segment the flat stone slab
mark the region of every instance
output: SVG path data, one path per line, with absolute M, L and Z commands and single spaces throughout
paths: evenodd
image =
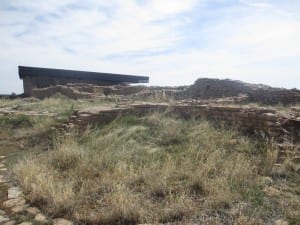
M 52 220 L 53 224 L 54 225 L 73 225 L 73 222 L 70 221 L 62 218 L 56 218 L 58 219 L 54 219 Z
M 5 159 L 7 157 L 2 155 L 0 156 L 0 160 L 3 159 Z
M 10 187 L 8 190 L 8 199 L 14 198 L 23 197 L 23 193 L 21 189 L 19 188 L 21 187 Z
M 10 209 L 11 213 L 14 214 L 20 213 L 26 211 L 24 210 L 28 207 L 27 203 L 26 205 L 21 205 L 15 206 Z
M 7 168 L 0 168 L 0 171 L 7 171 Z
M 10 187 L 8 190 L 8 199 L 15 198 L 17 198 L 23 196 L 23 194 L 20 188 L 18 187 Z
M 23 222 L 18 225 L 32 225 L 32 223 L 30 222 Z
M 41 212 L 40 211 L 38 208 L 34 207 L 29 207 L 26 209 L 26 213 L 27 212 L 30 214 L 35 216 L 36 215 Z
M 24 205 L 26 202 L 26 201 L 23 197 L 19 197 L 17 198 L 11 199 L 4 201 L 2 205 L 4 206 L 2 207 L 9 208 L 16 206 Z

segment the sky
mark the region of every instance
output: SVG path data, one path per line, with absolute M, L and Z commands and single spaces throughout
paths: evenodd
M 115 73 L 142 75 L 150 76 L 150 85 L 174 86 L 191 84 L 198 78 L 202 77 L 239 80 L 254 83 L 261 83 L 277 87 L 294 88 L 300 89 L 300 0 L 87 0 L 83 1 L 75 0 L 0 0 L 0 93 L 23 93 L 22 81 L 18 77 L 18 65 Z

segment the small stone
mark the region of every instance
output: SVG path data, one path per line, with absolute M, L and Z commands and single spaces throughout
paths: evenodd
M 0 156 L 0 160 L 3 159 L 7 158 L 5 157 L 7 156 L 2 156 L 4 155 Z
M 17 205 L 19 206 L 15 206 L 10 209 L 11 213 L 14 214 L 20 213 L 24 211 L 25 211 L 25 209 L 29 206 L 27 205 Z
M 9 208 L 20 205 L 24 205 L 26 202 L 26 201 L 23 197 L 19 197 L 19 198 L 10 199 L 3 202 L 3 207 L 8 208 Z
M 58 219 L 54 219 L 52 220 L 53 224 L 54 225 L 73 225 L 73 222 L 70 221 L 62 218 L 56 218 Z
M 2 163 L 0 163 L 0 168 L 2 168 L 6 166 Z
M 23 222 L 18 225 L 32 225 L 32 223 L 30 222 Z
M 272 196 L 279 194 L 281 192 L 279 190 L 273 187 L 267 187 L 262 190 L 267 194 L 267 195 L 271 197 Z
M 39 222 L 46 222 L 47 220 L 47 218 L 42 214 L 40 213 L 35 216 L 35 220 Z
M 277 220 L 275 221 L 275 225 L 288 225 L 290 224 L 286 221 L 282 219 Z
M 9 220 L 6 216 L 2 215 L 0 215 L 0 223 L 5 222 Z
M 16 223 L 16 221 L 14 220 L 10 220 L 12 221 L 8 221 L 1 225 L 15 225 Z
M 0 215 L 5 215 L 6 214 L 5 211 L 0 209 Z
M 23 194 L 20 188 L 18 187 L 12 187 L 8 189 L 8 199 L 21 197 Z
M 7 168 L 0 168 L 0 171 L 7 171 Z
M 30 207 L 26 209 L 27 212 L 32 215 L 37 215 L 40 211 L 38 208 L 34 207 Z

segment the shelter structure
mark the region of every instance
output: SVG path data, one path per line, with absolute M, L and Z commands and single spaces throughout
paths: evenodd
M 19 77 L 23 80 L 24 94 L 26 96 L 31 96 L 33 89 L 38 88 L 42 88 L 59 85 L 65 85 L 69 83 L 84 83 L 104 86 L 111 85 L 115 85 L 125 83 L 149 83 L 149 76 L 142 76 L 119 74 L 107 73 L 91 72 L 71 70 L 58 69 L 42 68 L 35 67 L 19 66 Z

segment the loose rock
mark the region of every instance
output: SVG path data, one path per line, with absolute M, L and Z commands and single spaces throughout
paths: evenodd
M 3 207 L 8 208 L 10 208 L 16 206 L 23 205 L 27 202 L 26 201 L 23 197 L 19 197 L 19 198 L 10 199 L 6 201 L 3 202 Z
M 27 205 L 17 205 L 19 206 L 15 206 L 10 209 L 11 213 L 16 214 L 16 213 L 20 213 L 24 211 L 25 211 L 25 209 L 29 206 Z
M 6 214 L 5 211 L 0 209 L 0 215 L 5 215 Z
M 41 211 L 37 208 L 35 207 L 30 207 L 26 209 L 26 213 L 27 212 L 30 214 L 35 216 L 36 215 Z
M 275 225 L 288 225 L 290 224 L 286 221 L 282 219 L 277 220 L 275 221 Z
M 6 216 L 2 215 L 0 215 L 0 223 L 5 222 L 9 220 Z
M 23 222 L 18 225 L 32 225 L 32 223 L 30 222 Z
M 73 225 L 73 222 L 70 221 L 62 218 L 56 218 L 58 219 L 53 219 L 53 225 Z
M 279 190 L 273 187 L 267 187 L 268 188 L 264 188 L 263 192 L 264 191 L 267 195 L 271 197 L 272 196 L 279 194 L 281 192 Z
M 47 220 L 47 218 L 42 214 L 40 213 L 35 216 L 35 220 L 39 222 L 46 222 Z

